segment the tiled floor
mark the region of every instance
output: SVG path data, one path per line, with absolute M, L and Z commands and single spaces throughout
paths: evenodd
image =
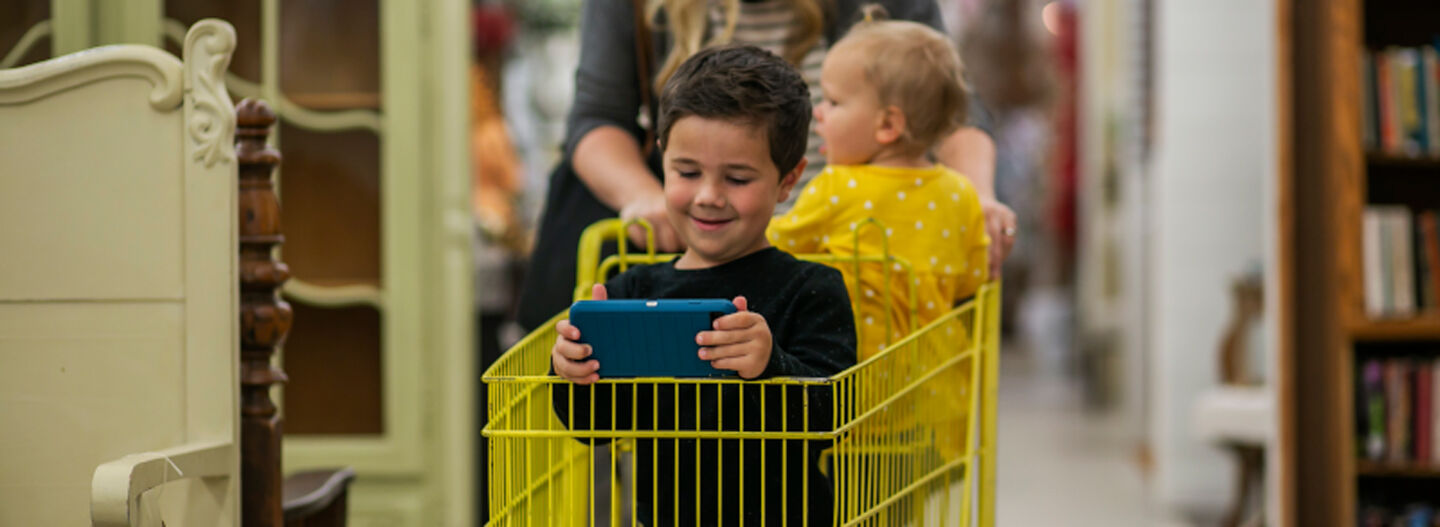
M 1144 478 L 1135 460 L 1136 445 L 1113 420 L 1084 411 L 1077 386 L 1061 374 L 1053 372 L 1022 355 L 1007 353 L 1002 360 L 999 407 L 997 525 L 1004 527 L 1057 526 L 1154 526 L 1177 527 L 1185 524 L 1163 519 L 1149 509 Z

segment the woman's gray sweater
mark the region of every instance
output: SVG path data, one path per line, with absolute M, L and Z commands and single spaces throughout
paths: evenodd
M 633 0 L 585 0 L 581 22 L 581 52 L 575 80 L 575 95 L 568 119 L 565 146 L 568 155 L 580 139 L 597 127 L 611 125 L 627 131 L 637 138 L 644 137 L 637 121 L 641 100 L 637 78 Z M 834 43 L 860 18 L 859 8 L 864 4 L 877 3 L 883 6 L 893 19 L 919 22 L 944 31 L 939 10 L 934 0 L 833 0 L 827 7 L 824 37 L 826 42 Z M 652 65 L 662 64 L 672 45 L 671 35 L 662 29 L 652 34 Z M 991 134 L 989 115 L 975 96 L 971 96 L 967 124 Z M 659 27 L 664 28 L 664 12 L 659 15 Z

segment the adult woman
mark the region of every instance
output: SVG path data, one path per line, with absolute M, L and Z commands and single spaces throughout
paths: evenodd
M 859 6 L 873 0 L 647 0 L 586 0 L 582 17 L 581 54 L 576 76 L 575 99 L 567 125 L 566 159 L 552 176 L 545 214 L 520 303 L 519 322 L 530 330 L 568 306 L 574 283 L 574 252 L 581 229 L 603 217 L 647 218 L 654 227 L 658 249 L 673 252 L 680 247 L 665 217 L 657 157 L 650 154 L 642 121 L 654 122 L 647 104 L 679 63 L 704 46 L 733 42 L 747 43 L 770 49 L 797 66 L 811 86 L 812 97 L 818 97 L 819 65 L 830 42 L 835 42 L 859 17 Z M 970 177 L 981 194 L 993 247 L 991 259 L 996 270 L 1014 241 L 1015 214 L 993 198 L 994 144 L 985 130 L 984 111 L 973 107 L 971 124 L 947 138 L 935 154 L 940 161 Z M 884 0 L 879 2 L 894 18 L 916 21 L 941 29 L 940 15 L 934 0 Z M 823 165 L 812 138 L 811 175 Z M 629 232 L 632 242 L 643 243 L 643 233 L 638 228 Z

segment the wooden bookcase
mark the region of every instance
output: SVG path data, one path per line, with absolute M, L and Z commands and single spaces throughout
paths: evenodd
M 1356 437 L 1355 373 L 1357 365 L 1374 354 L 1440 355 L 1440 313 L 1431 312 L 1404 319 L 1370 319 L 1363 308 L 1362 212 L 1369 204 L 1404 204 L 1412 207 L 1440 208 L 1440 160 L 1399 158 L 1367 152 L 1363 146 L 1361 57 L 1366 49 L 1429 44 L 1440 31 L 1440 4 L 1429 0 L 1281 0 L 1281 159 L 1279 181 L 1281 205 L 1280 272 L 1281 364 L 1289 379 L 1282 383 L 1281 501 L 1292 525 L 1355 525 L 1362 498 L 1382 497 L 1399 506 L 1414 500 L 1440 506 L 1440 467 L 1370 462 L 1359 458 Z

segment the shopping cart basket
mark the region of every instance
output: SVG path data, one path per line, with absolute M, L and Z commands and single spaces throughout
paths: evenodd
M 490 525 L 619 525 L 643 519 L 650 525 L 770 524 L 808 525 L 830 521 L 837 525 L 994 525 L 996 392 L 998 372 L 999 284 L 984 284 L 973 298 L 851 368 L 827 378 L 783 378 L 749 381 L 732 378 L 610 378 L 582 388 L 549 374 L 551 350 L 562 313 L 522 339 L 483 375 L 489 394 L 488 420 Z M 632 264 L 665 261 L 673 255 L 627 253 L 620 242 L 619 254 L 600 260 L 601 248 L 607 241 L 623 240 L 625 223 L 605 219 L 585 230 L 578 253 L 576 299 L 588 298 L 591 285 Z M 958 402 L 966 409 L 963 422 L 943 431 L 926 413 Z M 712 407 L 717 423 L 681 422 L 677 408 L 703 401 Z M 854 266 L 868 261 L 908 274 L 908 263 L 883 253 L 855 258 Z M 723 491 L 684 503 L 667 502 L 708 484 Z M 829 511 L 805 506 L 817 492 L 832 497 Z M 794 467 L 817 462 L 824 478 Z M 965 371 L 968 386 L 949 382 L 954 371 Z M 801 259 L 844 264 L 824 255 L 801 255 Z M 668 464 L 675 472 L 654 473 Z

